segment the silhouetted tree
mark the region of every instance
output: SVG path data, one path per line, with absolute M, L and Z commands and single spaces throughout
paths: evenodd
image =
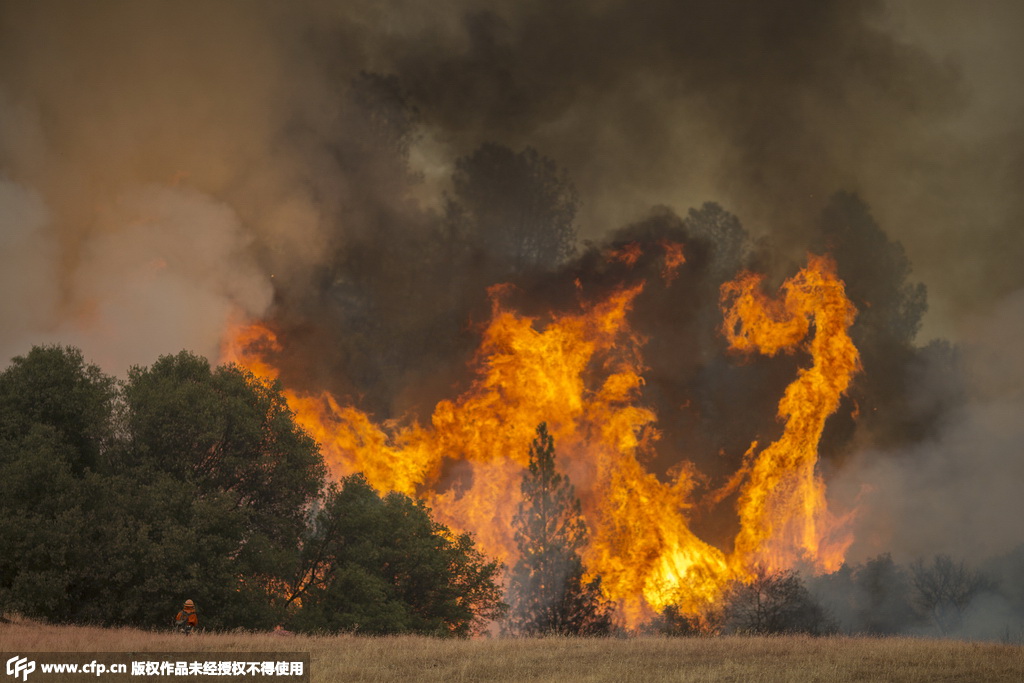
M 927 564 L 920 558 L 910 565 L 914 601 L 924 617 L 930 621 L 944 635 L 955 633 L 962 627 L 964 612 L 973 600 L 981 593 L 995 589 L 993 582 L 987 577 L 979 572 L 968 569 L 962 561 L 956 564 L 949 555 L 937 555 Z
M 749 235 L 736 216 L 714 202 L 705 202 L 700 209 L 691 208 L 682 223 L 686 231 L 695 238 L 706 240 L 711 246 L 711 261 L 710 270 L 714 287 L 738 274 L 750 249 L 750 240 Z
M 726 595 L 723 619 L 725 632 L 755 634 L 803 633 L 821 635 L 834 632 L 836 628 L 835 622 L 823 607 L 814 599 L 801 580 L 798 573 L 791 570 L 771 572 L 758 568 L 749 581 L 735 583 Z
M 822 213 L 818 238 L 812 248 L 830 254 L 836 262 L 838 276 L 844 281 L 847 295 L 858 311 L 849 333 L 860 353 L 864 370 L 851 389 L 848 404 L 828 426 L 823 444 L 825 452 L 851 441 L 855 425 L 850 415 L 855 401 L 859 408 L 859 425 L 869 430 L 875 443 L 893 445 L 924 438 L 940 417 L 932 408 L 937 404 L 951 404 L 956 396 L 940 397 L 941 387 L 934 387 L 931 407 L 917 400 L 918 389 L 914 386 L 922 372 L 944 373 L 929 365 L 930 360 L 942 361 L 942 357 L 923 353 L 913 344 L 927 309 L 927 292 L 924 285 L 911 280 L 911 265 L 902 243 L 890 239 L 873 217 L 867 204 L 854 193 L 839 192 L 832 196 Z
M 859 625 L 858 631 L 873 635 L 893 635 L 905 632 L 917 622 L 917 616 L 911 603 L 911 584 L 905 570 L 895 563 L 889 553 L 885 553 L 869 560 L 855 573 L 855 584 L 863 598 L 857 609 Z
M 387 154 L 403 164 L 395 172 L 406 173 L 404 163 L 408 158 L 410 147 L 416 138 L 420 115 L 408 94 L 404 90 L 397 76 L 362 71 L 351 81 L 343 105 L 342 120 L 347 140 L 364 150 L 363 154 L 379 156 Z
M 440 215 L 421 206 L 421 177 L 410 162 L 410 152 L 419 134 L 420 117 L 415 104 L 396 76 L 362 71 L 339 91 L 336 118 L 330 122 L 326 146 L 318 135 L 309 141 L 310 173 L 307 183 L 313 190 L 325 226 L 340 226 L 325 231 L 319 264 L 289 278 L 278 278 L 276 289 L 280 305 L 274 308 L 273 326 L 290 353 L 280 355 L 282 374 L 291 386 L 326 389 L 338 396 L 358 394 L 361 407 L 384 419 L 403 415 L 410 406 L 393 406 L 393 400 L 409 386 L 427 384 L 422 378 L 449 362 L 461 369 L 463 358 L 451 358 L 460 341 L 445 333 L 466 323 L 465 299 L 484 298 L 484 287 L 492 282 L 469 281 L 464 244 L 448 238 L 448 226 Z
M 521 481 L 522 501 L 514 518 L 515 538 L 520 557 L 512 571 L 509 582 L 509 599 L 511 606 L 507 627 L 513 633 L 525 635 L 543 634 L 588 635 L 606 634 L 610 628 L 610 608 L 601 596 L 599 576 L 586 582 L 579 551 L 586 542 L 586 529 L 579 502 L 567 477 L 556 470 L 554 443 L 542 422 L 530 447 L 529 468 Z
M 676 605 L 669 605 L 650 620 L 644 624 L 639 629 L 641 633 L 677 637 L 695 636 L 708 632 L 699 618 L 684 613 Z
M 560 172 L 555 163 L 529 147 L 518 153 L 504 146 L 487 142 L 469 156 L 458 159 L 453 177 L 454 197 L 448 204 L 448 217 L 456 232 L 479 244 L 491 257 L 508 264 L 511 271 L 517 272 L 530 268 L 552 268 L 574 253 L 576 232 L 574 221 L 578 203 L 577 192 L 564 172 Z
M 901 243 L 891 240 L 874 219 L 866 203 L 858 195 L 847 192 L 836 192 L 822 213 L 820 224 L 820 242 L 815 246 L 828 252 L 835 260 L 839 277 L 845 281 L 847 293 L 859 312 L 853 333 L 859 347 L 863 345 L 873 346 L 876 340 L 894 344 L 910 345 L 920 328 L 923 316 L 927 309 L 927 293 L 924 284 L 910 282 L 911 264 Z

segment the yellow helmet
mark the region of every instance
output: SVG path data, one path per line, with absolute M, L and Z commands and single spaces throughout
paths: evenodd
M 194 607 L 194 603 L 193 600 L 189 599 L 185 601 L 184 606 L 187 607 Z

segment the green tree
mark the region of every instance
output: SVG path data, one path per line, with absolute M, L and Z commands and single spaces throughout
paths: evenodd
M 185 352 L 161 358 L 149 368 L 132 368 L 124 390 L 124 460 L 130 473 L 122 485 L 139 487 L 160 504 L 153 511 L 137 510 L 148 521 L 145 570 L 161 579 L 145 581 L 146 585 L 176 586 L 180 594 L 166 597 L 172 604 L 191 596 L 207 613 L 207 625 L 270 627 L 279 619 L 285 598 L 282 587 L 298 560 L 299 539 L 305 528 L 307 511 L 317 498 L 324 484 L 325 468 L 316 443 L 295 424 L 278 385 L 266 383 L 234 365 L 212 368 L 206 359 Z M 139 576 L 127 582 L 137 587 Z M 131 509 L 130 500 L 121 507 Z
M 454 198 L 448 205 L 449 219 L 458 233 L 468 236 L 494 258 L 508 263 L 511 271 L 518 272 L 532 268 L 552 268 L 574 254 L 576 233 L 574 222 L 578 204 L 577 192 L 565 173 L 560 171 L 553 161 L 528 147 L 518 154 L 503 146 L 487 142 L 469 156 L 458 159 L 453 177 Z
M 25 356 L 16 357 L 0 375 L 0 480 L 5 488 L 0 503 L 0 611 L 15 610 L 30 616 L 62 620 L 70 618 L 83 600 L 89 599 L 83 578 L 82 563 L 91 526 L 92 508 L 103 500 L 100 471 L 106 468 L 113 433 L 111 417 L 115 406 L 116 382 L 83 359 L 81 352 L 71 347 L 35 347 Z
M 36 346 L 25 356 L 16 356 L 0 375 L 0 438 L 9 441 L 25 437 L 37 425 L 47 425 L 55 431 L 54 436 L 70 449 L 67 453 L 71 467 L 79 475 L 87 468 L 94 469 L 102 465 L 101 458 L 111 437 L 111 419 L 118 388 L 114 379 L 103 374 L 97 366 L 86 363 L 81 352 L 73 347 Z
M 530 448 L 529 468 L 521 481 L 522 501 L 514 518 L 515 538 L 520 557 L 513 569 L 509 581 L 510 612 L 507 627 L 513 633 L 527 635 L 551 633 L 569 635 L 599 635 L 608 633 L 611 626 L 610 607 L 602 597 L 599 576 L 586 582 L 584 567 L 579 552 L 586 542 L 587 533 L 579 502 L 567 477 L 556 470 L 553 438 L 548 434 L 546 424 L 542 423 Z
M 405 495 L 392 492 L 381 498 L 359 474 L 348 477 L 328 493 L 322 507 L 312 517 L 311 527 L 304 540 L 303 564 L 293 584 L 292 603 L 301 604 L 290 623 L 299 630 L 377 634 L 414 633 L 441 636 L 467 636 L 480 632 L 490 620 L 502 614 L 501 592 L 496 580 L 500 565 L 483 557 L 466 534 L 455 536 L 447 528 L 432 520 L 426 507 Z
M 3 495 L 0 499 L 0 594 L 0 611 L 16 611 L 31 617 L 66 618 L 76 596 L 69 589 L 75 578 L 72 557 L 87 527 L 80 505 L 86 499 L 84 482 L 75 473 L 76 453 L 62 438 L 57 429 L 47 425 L 35 425 L 18 440 L 0 440 L 0 479 L 3 483 Z
M 122 390 L 73 348 L 36 348 L 0 374 L 0 478 L 6 489 L 0 505 L 0 607 L 53 621 L 154 626 L 167 623 L 185 597 L 198 602 L 207 626 L 271 627 L 280 620 L 284 605 L 283 585 L 294 571 L 308 508 L 321 491 L 325 470 L 315 443 L 295 425 L 279 390 L 234 367 L 211 368 L 206 360 L 186 353 L 159 359 L 151 368 L 133 368 Z
M 316 442 L 295 424 L 279 385 L 268 383 L 235 366 L 211 367 L 206 359 L 184 352 L 161 358 L 149 368 L 132 368 L 125 388 L 127 433 L 132 463 L 172 474 L 195 486 L 200 496 L 217 492 L 228 496 L 236 508 L 245 512 L 250 530 L 265 535 L 271 542 L 288 543 L 296 539 L 303 529 L 307 507 L 321 492 L 326 470 Z

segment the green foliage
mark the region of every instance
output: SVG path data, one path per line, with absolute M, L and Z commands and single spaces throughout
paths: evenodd
M 154 549 L 145 558 L 147 576 L 160 579 L 143 583 L 176 587 L 167 598 L 169 610 L 187 596 L 206 610 L 205 626 L 271 627 L 280 620 L 279 586 L 291 574 L 299 552 L 298 539 L 304 530 L 305 513 L 323 486 L 325 470 L 316 443 L 295 425 L 280 390 L 231 365 L 211 368 L 205 359 L 184 352 L 161 358 L 149 368 L 133 368 L 124 389 L 125 409 L 126 461 L 134 471 L 134 479 L 157 505 L 148 515 L 150 535 L 142 545 Z M 127 583 L 137 589 L 142 577 L 136 576 Z
M 4 486 L 4 494 L 0 499 L 0 589 L 0 607 L 34 616 L 60 617 L 72 607 L 67 589 L 71 557 L 86 530 L 86 521 L 80 506 L 85 488 L 73 471 L 77 453 L 66 443 L 58 429 L 38 423 L 20 438 L 0 440 L 0 479 Z
M 16 357 L 0 375 L 0 480 L 5 488 L 0 503 L 0 608 L 60 620 L 66 619 L 76 610 L 83 583 L 81 561 L 87 553 L 94 507 L 103 499 L 102 489 L 97 487 L 98 470 L 104 467 L 112 432 L 112 419 L 116 384 L 95 366 L 86 363 L 78 350 L 66 347 L 35 347 L 25 357 Z
M 455 536 L 431 519 L 424 506 L 396 493 L 381 498 L 358 476 L 324 492 L 325 468 L 316 443 L 296 425 L 278 386 L 267 384 L 235 366 L 211 367 L 205 359 L 185 352 L 160 358 L 149 368 L 132 368 L 122 387 L 85 362 L 75 349 L 42 348 L 14 361 L 0 376 L 0 478 L 6 487 L 0 505 L 0 608 L 56 622 L 167 626 L 185 598 L 195 600 L 203 628 L 271 628 L 289 616 L 308 630 L 355 630 L 371 633 L 412 632 L 464 636 L 477 632 L 502 610 L 497 564 L 482 557 L 468 536 Z
M 184 352 L 160 358 L 150 369 L 132 368 L 124 392 L 127 411 L 127 438 L 132 465 L 163 472 L 194 485 L 196 497 L 225 495 L 233 508 L 244 514 L 246 530 L 276 543 L 290 543 L 302 533 L 305 511 L 323 485 L 325 469 L 315 442 L 294 423 L 279 386 L 267 384 L 235 366 L 210 367 L 205 359 Z M 242 559 L 259 564 L 260 558 L 242 548 Z
M 586 542 L 586 529 L 579 502 L 567 477 L 556 471 L 554 442 L 543 423 L 537 427 L 537 438 L 531 443 L 529 469 L 524 475 L 521 486 L 523 498 L 514 520 L 516 542 L 520 557 L 512 571 L 509 582 L 511 609 L 506 628 L 514 633 L 525 635 L 553 633 L 567 635 L 600 635 L 608 633 L 611 627 L 610 606 L 602 599 L 599 577 L 585 582 L 583 564 L 578 552 Z
M 489 620 L 500 615 L 503 608 L 496 580 L 499 564 L 487 561 L 475 548 L 468 534 L 454 537 L 448 529 L 432 520 L 426 507 L 397 492 L 380 497 L 361 475 L 352 475 L 328 493 L 324 506 L 315 513 L 310 531 L 304 541 L 302 569 L 294 584 L 293 600 L 302 604 L 291 623 L 298 630 L 380 634 L 415 633 L 441 636 L 465 636 L 480 632 Z
M 80 474 L 87 468 L 95 468 L 101 465 L 101 455 L 110 436 L 111 418 L 117 386 L 113 379 L 104 375 L 97 366 L 86 363 L 80 351 L 70 347 L 46 346 L 35 347 L 25 356 L 15 357 L 8 368 L 0 374 L 0 438 L 8 441 L 22 439 L 38 425 L 46 425 L 55 430 L 55 437 L 70 449 L 67 453 L 74 471 Z
M 85 362 L 77 349 L 36 348 L 0 374 L 0 474 L 6 494 L 0 500 L 0 538 L 5 551 L 0 563 L 0 607 L 55 621 L 150 625 L 166 624 L 185 598 L 193 598 L 209 615 L 204 626 L 272 627 L 280 617 L 273 588 L 293 572 L 307 508 L 321 490 L 325 469 L 315 443 L 295 426 L 280 391 L 231 366 L 211 369 L 206 360 L 186 353 L 159 359 L 150 369 L 134 368 L 119 395 L 116 382 Z

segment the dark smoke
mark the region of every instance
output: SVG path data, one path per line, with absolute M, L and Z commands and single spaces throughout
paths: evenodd
M 902 561 L 932 553 L 995 555 L 1017 545 L 1021 376 L 1016 348 L 1022 331 L 1023 252 L 1024 100 L 1017 82 L 1024 53 L 1013 30 L 1024 19 L 1019 2 L 986 3 L 787 0 L 773 3 L 683 2 L 389 2 L 41 2 L 0 3 L 0 285 L 0 353 L 9 358 L 40 342 L 73 343 L 112 372 L 188 347 L 213 358 L 231 320 L 266 319 L 281 337 L 283 379 L 296 388 L 328 389 L 380 418 L 428 417 L 433 404 L 464 389 L 480 327 L 488 318 L 487 286 L 512 281 L 513 303 L 532 316 L 565 309 L 627 281 L 647 280 L 632 320 L 645 341 L 645 402 L 657 409 L 662 436 L 652 467 L 661 474 L 689 459 L 707 476 L 698 498 L 721 486 L 753 439 L 765 445 L 780 434 L 775 404 L 806 358 L 801 354 L 747 360 L 728 354 L 718 332 L 717 288 L 744 267 L 767 272 L 774 286 L 801 267 L 807 250 L 831 252 L 859 313 L 853 331 L 865 368 L 825 431 L 823 468 L 842 504 L 862 503 L 854 561 L 889 551 Z M 693 522 L 703 537 L 725 545 L 734 532 L 727 502 L 697 505 Z M 661 274 L 663 240 L 683 242 L 687 263 L 670 283 Z M 611 251 L 636 243 L 643 254 L 633 267 L 607 259 Z

